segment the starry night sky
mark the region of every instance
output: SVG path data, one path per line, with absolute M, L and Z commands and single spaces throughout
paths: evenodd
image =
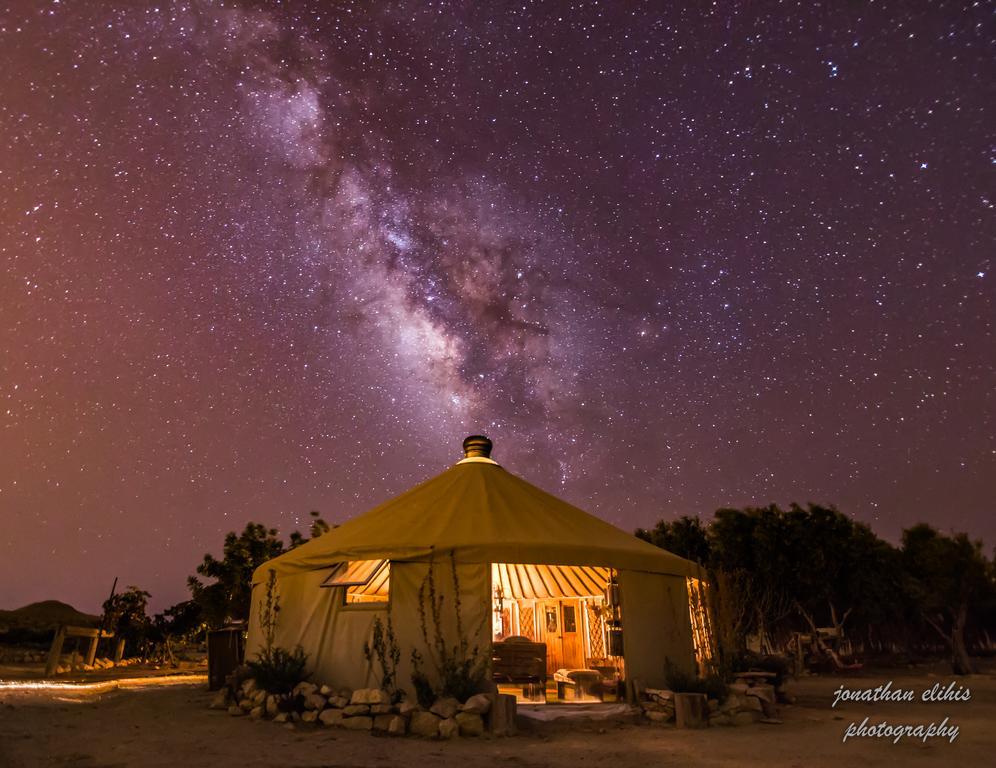
M 0 9 L 0 608 L 55 597 L 95 611 L 116 577 L 151 591 L 156 609 L 185 598 L 185 576 L 247 520 L 306 530 L 309 509 L 339 523 L 453 464 L 465 435 L 483 431 L 495 441 L 495 458 L 510 470 L 627 530 L 667 517 L 767 502 L 833 503 L 891 539 L 920 519 L 996 541 L 996 345 L 994 339 L 995 10 L 988 3 L 769 3 L 173 2 L 21 1 Z

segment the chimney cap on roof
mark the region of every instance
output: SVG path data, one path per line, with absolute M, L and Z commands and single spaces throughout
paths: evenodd
M 463 442 L 463 449 L 465 458 L 472 458 L 477 457 L 490 458 L 491 451 L 493 446 L 492 442 L 488 437 L 481 435 L 470 435 Z

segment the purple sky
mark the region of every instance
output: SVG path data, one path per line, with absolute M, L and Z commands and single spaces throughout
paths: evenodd
M 450 466 L 466 433 L 484 432 L 495 440 L 495 458 L 516 473 L 627 530 L 667 517 L 767 502 L 833 503 L 891 539 L 920 519 L 996 542 L 994 408 L 994 23 L 987 4 L 902 2 L 846 5 L 716 3 L 284 3 L 22 2 L 0 5 L 0 607 L 53 597 L 95 611 L 116 577 L 151 591 L 157 610 L 186 597 L 185 578 L 227 532 L 255 519 L 291 532 L 315 509 L 340 522 Z

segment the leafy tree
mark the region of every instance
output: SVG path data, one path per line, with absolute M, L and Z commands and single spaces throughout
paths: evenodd
M 295 531 L 290 534 L 290 544 L 288 549 L 293 549 L 311 540 L 319 537 L 333 528 L 320 515 L 318 511 L 312 510 L 309 514 L 312 519 L 310 530 L 310 539 L 304 536 L 299 532 Z
M 161 614 L 157 614 L 153 620 L 163 637 L 168 637 L 186 639 L 191 639 L 203 629 L 204 623 L 202 607 L 195 600 L 188 600 L 176 604 L 168 608 Z
M 950 536 L 943 535 L 928 525 L 920 524 L 903 532 L 902 542 L 903 558 L 907 569 L 914 581 L 922 618 L 947 645 L 951 653 L 954 674 L 970 674 L 973 670 L 966 643 L 966 632 L 973 605 L 985 596 L 991 595 L 993 588 L 990 565 L 983 554 L 981 542 L 971 541 L 966 533 L 957 533 Z
M 309 541 L 308 537 L 296 531 L 290 534 L 290 547 L 285 547 L 276 530 L 251 521 L 239 535 L 233 531 L 226 535 L 221 560 L 208 553 L 196 570 L 198 575 L 215 581 L 206 583 L 196 576 L 188 577 L 188 584 L 193 602 L 199 607 L 202 621 L 211 627 L 220 627 L 228 621 L 247 620 L 250 612 L 252 588 L 252 573 L 263 563 Z M 310 539 L 317 538 L 332 528 L 316 511 L 311 511 Z
M 223 548 L 223 556 L 220 560 L 208 553 L 196 570 L 199 575 L 215 581 L 206 584 L 195 576 L 188 577 L 188 585 L 193 599 L 200 607 L 205 620 L 211 627 L 219 627 L 229 620 L 248 620 L 251 603 L 252 577 L 254 570 L 267 561 L 283 553 L 284 544 L 277 536 L 277 530 L 250 521 L 240 535 L 230 531 L 226 536 Z
M 107 628 L 114 632 L 117 638 L 122 638 L 134 648 L 143 647 L 151 629 L 151 622 L 146 613 L 147 601 L 151 594 L 134 586 L 129 586 L 126 591 L 114 595 L 104 602 L 103 607 Z
M 687 559 L 704 564 L 709 563 L 711 552 L 707 531 L 698 517 L 684 516 L 672 521 L 660 520 L 654 528 L 649 530 L 637 529 L 636 536 L 655 545 Z

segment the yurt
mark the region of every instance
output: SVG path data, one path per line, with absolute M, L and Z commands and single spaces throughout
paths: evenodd
M 443 473 L 259 567 L 254 574 L 247 658 L 262 649 L 266 635 L 275 646 L 306 651 L 312 681 L 353 688 L 377 687 L 381 672 L 367 651 L 377 625 L 390 627 L 399 662 L 397 687 L 411 692 L 412 652 L 429 659 L 440 636 L 447 648 L 463 647 L 481 655 L 498 690 L 535 703 L 610 701 L 632 696 L 633 686 L 662 687 L 669 666 L 688 672 L 700 671 L 711 654 L 699 566 L 643 541 L 543 491 L 502 468 L 491 456 L 491 441 L 480 435 L 464 440 L 464 457 Z M 261 625 L 268 590 L 280 604 L 266 633 Z

